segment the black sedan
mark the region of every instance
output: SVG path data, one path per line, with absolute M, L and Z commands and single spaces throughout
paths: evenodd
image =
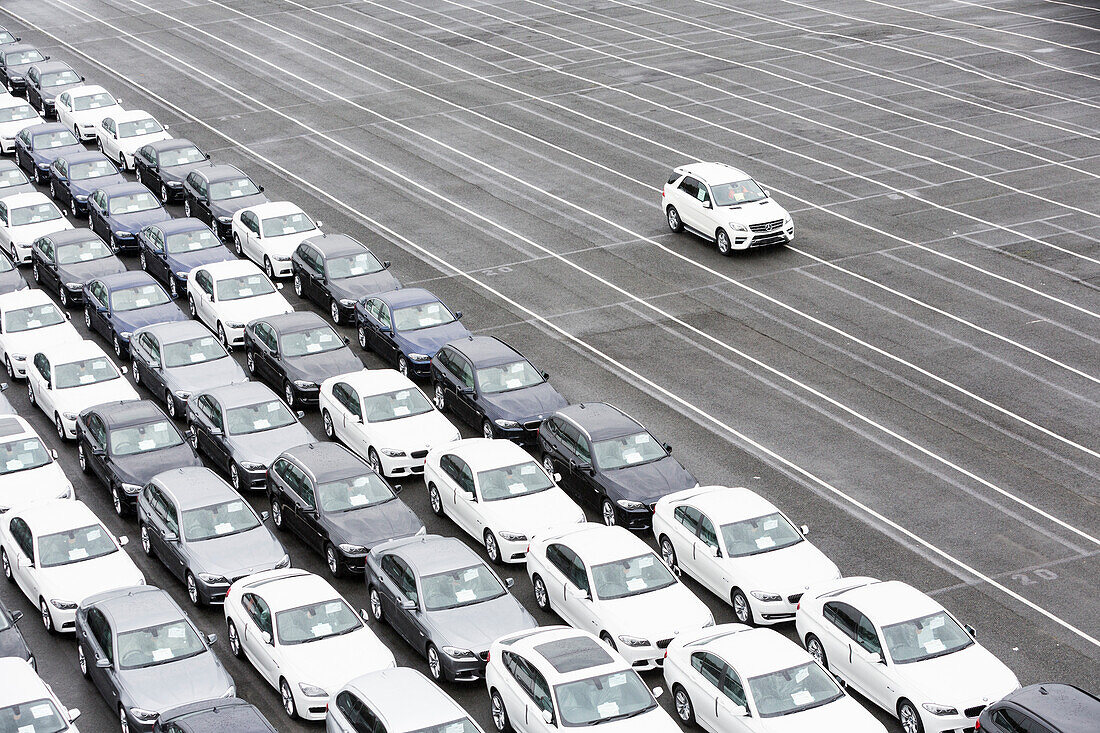
M 153 728 L 153 733 L 213 733 L 229 731 L 236 733 L 276 733 L 276 729 L 271 725 L 258 709 L 239 697 L 213 699 L 194 703 L 169 710 L 160 714 Z
M 320 383 L 330 377 L 364 369 L 361 360 L 348 346 L 349 340 L 340 336 L 317 314 L 310 312 L 294 312 L 255 320 L 249 323 L 244 330 L 244 345 L 248 372 L 280 390 L 288 406 L 317 404 Z
M 305 544 L 323 555 L 332 576 L 363 572 L 366 554 L 378 543 L 423 533 L 425 528 L 414 512 L 397 497 L 400 487 L 393 488 L 364 462 L 345 448 L 335 443 L 312 443 L 288 449 L 277 458 L 268 474 L 267 488 L 273 522 L 278 529 L 289 529 L 301 537 Z
M 66 207 L 73 218 L 88 215 L 88 198 L 97 189 L 108 186 L 127 183 L 113 162 L 100 152 L 81 150 L 57 157 L 50 165 L 49 172 L 50 194 L 62 209 Z
M 78 461 L 83 472 L 97 475 L 111 493 L 114 510 L 121 516 L 133 510 L 139 492 L 154 475 L 170 469 L 202 465 L 196 452 L 172 422 L 153 402 L 146 400 L 131 400 L 104 403 L 82 411 L 77 420 Z
M 63 61 L 47 61 L 31 66 L 27 73 L 27 101 L 36 108 L 44 119 L 55 114 L 54 102 L 57 95 L 84 82 L 84 78 Z
M 506 438 L 522 443 L 534 443 L 540 423 L 547 415 L 568 404 L 567 400 L 548 383 L 549 375 L 539 371 L 521 354 L 495 337 L 473 335 L 467 339 L 452 341 L 442 348 L 430 362 L 435 404 L 440 410 L 449 409 L 461 420 L 480 429 L 485 439 Z
M 605 403 L 582 403 L 559 410 L 544 422 L 538 432 L 538 441 L 543 454 L 544 468 L 552 474 L 560 471 L 562 488 L 581 504 L 597 507 L 605 524 L 621 525 L 633 530 L 645 530 L 651 526 L 652 507 L 662 496 L 698 486 L 696 478 L 675 459 L 671 457 L 672 446 L 660 442 L 640 424 L 621 410 Z
M 235 255 L 228 249 L 207 225 L 195 218 L 176 218 L 147 226 L 138 233 L 139 253 L 141 267 L 163 283 L 173 298 L 185 294 L 187 276 L 193 268 L 211 263 L 237 259 Z
M 183 182 L 187 175 L 199 165 L 205 165 L 210 157 L 189 140 L 181 138 L 170 138 L 145 145 L 137 150 L 135 156 L 135 173 L 138 181 L 160 196 L 162 203 L 183 199 Z
M 303 241 L 293 253 L 291 261 L 295 294 L 329 309 L 330 318 L 337 324 L 354 322 L 355 304 L 366 296 L 401 288 L 401 283 L 389 271 L 390 261 L 379 261 L 367 247 L 349 236 L 340 234 L 312 237 Z
M 23 618 L 23 613 L 17 610 L 9 611 L 0 600 L 0 657 L 15 657 L 26 660 L 36 669 L 36 661 L 17 626 L 18 622 Z
M 83 287 L 95 278 L 126 272 L 127 268 L 101 238 L 87 229 L 70 229 L 41 237 L 34 242 L 32 248 L 32 273 L 34 281 L 43 289 L 57 294 L 59 303 L 64 307 L 83 302 Z
M 184 211 L 185 217 L 195 217 L 207 224 L 224 240 L 228 241 L 231 231 L 232 217 L 237 210 L 267 202 L 263 187 L 256 184 L 245 174 L 233 165 L 213 165 L 196 167 L 185 176 L 183 188 Z
M 23 43 L 14 43 L 0 47 L 0 80 L 11 94 L 20 95 L 25 92 L 26 84 L 26 74 L 31 66 L 48 60 L 49 56 L 43 55 L 34 45 Z

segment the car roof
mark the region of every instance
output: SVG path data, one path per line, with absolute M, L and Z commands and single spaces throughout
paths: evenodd
M 397 555 L 409 563 L 416 571 L 419 576 L 429 575 L 482 564 L 480 557 L 463 542 L 454 537 L 446 537 L 438 535 L 419 535 L 402 542 L 387 545 L 388 551 Z
M 106 160 L 114 163 L 102 153 L 97 151 L 85 151 L 83 152 L 76 152 L 60 156 L 58 158 L 70 165 L 94 161 Z
M 868 582 L 842 592 L 818 596 L 826 602 L 836 599 L 852 605 L 867 616 L 877 625 L 881 627 L 917 618 L 941 611 L 943 607 L 930 597 L 913 587 L 900 581 L 876 581 L 867 578 Z
M 88 409 L 87 412 L 93 412 L 99 415 L 108 428 L 119 428 L 137 424 L 144 424 L 157 419 L 164 420 L 168 419 L 156 404 L 150 400 L 142 399 L 136 400 L 113 401 L 100 404 Z
M 570 526 L 566 531 L 544 534 L 540 539 L 548 544 L 558 542 L 566 545 L 576 553 L 589 566 L 641 555 L 653 551 L 645 542 L 626 528 L 619 526 L 608 526 L 592 522 Z
M 153 335 L 163 344 L 192 339 L 193 338 L 206 336 L 214 338 L 214 334 L 201 323 L 195 320 L 184 320 L 182 321 L 172 321 L 154 324 L 140 328 L 136 332 L 147 332 Z
M 414 305 L 435 302 L 441 300 L 435 295 L 426 289 L 420 288 L 402 288 L 373 295 L 372 298 L 377 298 L 388 304 L 393 308 L 397 308 Z
M 5 707 L 35 700 L 53 697 L 46 685 L 29 662 L 19 657 L 0 657 L 0 677 L 5 683 L 0 686 L 0 707 Z M 57 711 L 63 715 L 62 710 Z
M 198 219 L 193 217 L 182 217 L 167 220 L 148 225 L 151 228 L 156 228 L 166 235 L 188 232 L 203 229 L 209 230 L 210 228 L 205 223 Z
M 268 324 L 279 334 L 290 333 L 328 325 L 326 319 L 312 311 L 294 311 L 289 313 L 275 315 L 256 319 Z
M 475 437 L 460 440 L 440 446 L 440 453 L 454 454 L 468 463 L 475 472 L 519 464 L 535 460 L 527 451 L 512 441 L 505 439 L 490 439 Z
M 85 340 L 74 342 L 48 344 L 39 348 L 37 353 L 45 354 L 52 364 L 56 361 L 57 364 L 71 363 L 77 360 L 92 358 L 101 356 L 106 358 L 106 353 L 95 341 Z
M 216 502 L 240 498 L 239 494 L 227 483 L 210 469 L 204 466 L 190 466 L 167 470 L 155 475 L 151 481 L 159 486 L 176 500 L 181 511 L 209 505 Z
M 7 206 L 10 211 L 24 206 L 39 204 L 50 201 L 49 197 L 43 193 L 38 191 L 29 192 L 10 195 L 2 198 L 2 200 Z
M 587 678 L 606 673 L 630 668 L 629 663 L 623 661 L 615 652 L 586 632 L 564 626 L 544 627 L 507 639 L 502 639 L 498 642 L 534 662 L 544 671 L 551 669 L 564 681 Z
M 20 52 L 30 50 L 37 50 L 37 46 L 33 44 L 24 42 L 19 42 L 21 43 L 8 44 L 0 48 L 1 51 L 6 54 L 10 52 Z
M 216 731 L 226 731 L 255 733 L 261 731 L 276 731 L 257 708 L 245 700 L 233 697 L 197 701 L 164 711 L 158 718 L 159 723 L 171 722 L 187 733 L 212 733 Z M 240 728 L 245 724 L 248 728 Z
M 48 302 L 53 304 L 53 301 L 45 291 L 35 288 L 26 288 L 22 290 L 0 294 L 0 312 L 13 309 L 17 309 L 37 305 L 42 305 Z
M 196 168 L 196 172 L 209 182 L 213 182 L 230 179 L 244 177 L 249 177 L 238 168 L 234 166 L 226 164 L 212 164 L 207 167 Z
M 91 603 L 108 617 L 115 635 L 128 631 L 179 620 L 187 617 L 166 591 L 153 586 L 146 585 L 119 589 L 98 594 L 84 603 Z
M 32 428 L 27 420 L 19 415 L 11 414 L 0 415 L 0 440 L 5 442 L 22 438 L 37 436 L 37 432 Z
M 349 681 L 346 686 L 371 703 L 371 707 L 379 711 L 389 731 L 409 731 L 423 729 L 469 716 L 467 712 L 446 693 L 417 670 L 406 667 L 395 667 L 372 672 Z M 416 703 L 408 704 L 411 699 Z
M 564 416 L 581 427 L 592 440 L 600 440 L 638 432 L 646 428 L 621 410 L 607 403 L 596 402 L 568 405 L 556 412 Z
M 199 268 L 206 271 L 215 279 L 220 279 L 237 277 L 245 275 L 263 274 L 259 267 L 249 260 L 245 259 L 234 259 L 210 263 Z
M 693 490 L 677 495 L 675 501 L 670 502 L 674 506 L 688 504 L 703 512 L 713 521 L 719 524 L 762 516 L 779 510 L 776 506 L 760 495 L 744 487 L 700 486 Z
M 48 61 L 35 63 L 32 68 L 37 68 L 41 74 L 50 73 L 63 70 L 73 70 L 69 64 L 60 60 L 46 60 Z
M 145 192 L 152 195 L 151 191 L 141 183 L 135 182 L 124 182 L 110 185 L 100 188 L 108 197 Z
M 476 335 L 450 342 L 450 346 L 468 357 L 475 367 L 492 365 L 517 361 L 525 358 L 510 346 L 496 337 Z
M 812 661 L 812 657 L 803 649 L 771 628 L 754 628 L 741 624 L 734 623 L 706 629 L 715 633 L 684 644 L 684 651 L 690 653 L 703 650 L 714 653 L 733 666 L 744 679 L 785 669 Z
M 8 108 L 17 107 L 25 105 L 29 106 L 27 100 L 21 97 L 14 96 L 4 91 L 0 93 L 0 108 Z
M 1034 713 L 1062 733 L 1093 733 L 1100 718 L 1100 699 L 1076 686 L 1058 683 L 1045 683 L 1023 687 L 1007 695 L 1004 700 Z
M 55 122 L 48 122 L 30 125 L 26 129 L 29 135 L 34 136 L 45 133 L 50 133 L 62 131 L 72 131 L 68 127 L 61 123 Z
M 110 290 L 150 284 L 159 285 L 152 275 L 142 270 L 129 270 L 125 272 L 113 273 L 96 279 Z
M 292 447 L 284 451 L 281 455 L 293 460 L 308 472 L 318 483 L 371 472 L 369 465 L 342 445 L 334 442 L 325 441 L 308 443 Z
M 87 242 L 93 240 L 97 240 L 106 245 L 99 236 L 89 229 L 80 227 L 51 233 L 42 237 L 53 243 L 55 247 L 67 244 Z
M 90 94 L 109 93 L 105 88 L 99 85 L 91 84 L 85 84 L 73 88 L 68 91 L 75 96 L 82 96 Z
M 148 147 L 159 152 L 188 147 L 199 147 L 193 142 L 186 138 L 168 138 L 163 140 L 153 141 L 141 147 Z
M 92 510 L 80 500 L 52 499 L 45 501 L 39 501 L 18 507 L 10 512 L 24 519 L 31 527 L 36 537 L 94 524 L 103 524 Z
M 322 577 L 304 570 L 295 568 L 286 568 L 259 572 L 249 576 L 234 584 L 234 595 L 238 592 L 255 592 L 261 595 L 271 607 L 272 612 L 293 608 L 319 600 L 328 600 L 343 596 Z
M 751 177 L 742 170 L 721 162 L 695 162 L 676 167 L 675 172 L 685 173 L 697 178 L 710 185 L 725 183 L 746 179 Z
M 396 370 L 387 368 L 371 369 L 364 368 L 362 370 L 332 377 L 333 382 L 343 382 L 354 388 L 361 398 L 365 396 L 381 394 L 416 387 L 413 381 Z
M 147 119 L 148 118 L 155 118 L 155 116 L 143 110 L 137 109 L 139 110 L 123 110 L 112 115 L 112 118 L 117 122 L 123 122 Z
M 366 245 L 345 234 L 324 234 L 306 238 L 302 243 L 310 246 L 317 250 L 324 258 L 357 253 L 369 249 Z
M 206 394 L 217 400 L 223 409 L 254 404 L 265 401 L 280 399 L 270 388 L 259 382 L 250 381 L 241 383 L 220 386 L 205 390 L 198 394 Z
M 293 203 L 288 201 L 275 201 L 262 203 L 249 207 L 249 210 L 256 214 L 261 220 L 270 217 L 304 212 L 300 207 Z

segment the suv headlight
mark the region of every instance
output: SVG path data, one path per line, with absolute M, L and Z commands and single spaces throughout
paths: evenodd
M 56 608 L 60 610 L 76 610 L 78 603 L 57 599 L 51 599 L 50 603 Z
M 922 707 L 929 712 L 935 715 L 942 716 L 955 715 L 959 714 L 956 708 L 951 706 L 941 705 L 934 703 L 923 703 Z
M 199 579 L 208 584 L 228 584 L 229 582 L 227 578 L 223 576 L 207 573 L 198 573 L 197 575 Z
M 757 599 L 764 602 L 777 602 L 782 600 L 782 596 L 779 594 L 761 591 L 751 591 L 751 595 Z
M 337 546 L 343 553 L 351 555 L 360 555 L 365 554 L 369 551 L 367 547 L 353 544 L 342 543 Z
M 513 420 L 501 419 L 494 420 L 496 425 L 502 428 L 507 429 L 516 429 L 521 427 L 520 423 Z
M 123 490 L 126 494 L 133 495 L 140 493 L 143 487 L 139 485 L 127 483 L 123 483 L 121 486 Z
M 132 334 L 132 332 L 124 331 L 119 333 L 119 335 L 123 340 L 127 340 L 127 341 L 131 338 Z
M 476 658 L 476 653 L 471 650 L 467 649 L 450 646 L 442 646 L 441 650 L 450 657 L 455 658 Z
M 502 540 L 514 542 L 526 541 L 527 537 L 526 534 L 502 531 L 498 533 Z
M 746 226 L 742 224 L 734 222 L 729 222 L 729 228 L 734 231 L 747 232 L 748 230 Z
M 159 716 L 159 712 L 151 711 L 136 707 L 131 707 L 129 710 L 130 715 L 140 722 L 145 723 L 153 723 Z
M 631 500 L 621 499 L 616 502 L 623 509 L 636 511 L 645 509 L 645 504 L 641 502 Z
M 649 645 L 649 641 L 643 638 L 626 635 L 619 635 L 618 638 L 620 642 L 630 647 L 641 647 Z
M 304 683 L 299 683 L 299 687 L 304 695 L 308 697 L 328 697 L 328 693 L 322 688 L 312 685 Z
M 392 449 L 382 449 L 381 452 L 385 455 L 389 457 L 402 457 L 406 455 L 406 453 L 404 450 Z

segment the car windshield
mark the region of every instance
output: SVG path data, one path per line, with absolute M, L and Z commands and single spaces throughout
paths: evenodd
M 802 541 L 803 537 L 782 514 L 776 512 L 755 518 L 723 525 L 720 528 L 726 551 L 729 557 L 740 557 L 758 554 L 788 547 Z
M 326 261 L 326 271 L 329 278 L 336 280 L 351 278 L 374 273 L 381 271 L 384 267 L 371 252 L 362 252 L 357 254 L 333 257 Z
M 66 70 L 43 74 L 40 81 L 40 87 L 45 88 L 54 87 L 69 84 L 75 84 L 81 82 L 81 78 L 74 70 L 68 69 Z
M 764 718 L 780 716 L 799 712 L 831 702 L 843 696 L 843 693 L 835 681 L 815 662 L 811 662 L 748 679 L 748 686 L 760 716 Z
M 203 507 L 182 511 L 182 525 L 184 538 L 193 542 L 231 535 L 251 530 L 261 526 L 258 518 L 241 498 L 218 503 Z
M 55 131 L 37 134 L 32 136 L 32 148 L 35 150 L 44 150 L 57 148 L 67 146 L 73 146 L 79 144 L 78 140 L 70 130 L 58 130 Z
M 0 45 L 4 45 L 8 44 L 15 43 L 17 39 L 9 32 L 3 29 L 0 33 Z
M 381 422 L 423 414 L 432 410 L 433 406 L 417 388 L 410 388 L 387 393 L 363 397 L 363 414 L 366 421 L 372 423 Z
M 220 279 L 216 283 L 217 300 L 222 301 L 227 301 L 265 295 L 274 293 L 275 289 L 268 279 L 261 274 Z
M 590 726 L 632 717 L 656 708 L 657 704 L 650 691 L 635 671 L 628 669 L 590 678 L 556 685 L 554 693 L 563 723 L 567 726 Z
M 14 333 L 37 329 L 61 324 L 66 320 L 59 310 L 51 303 L 7 311 L 4 315 L 4 333 Z
M 14 66 L 30 64 L 43 61 L 45 60 L 44 56 L 36 49 L 29 49 L 31 50 L 16 51 L 5 54 L 5 65 L 9 67 Z
M 120 633 L 117 642 L 120 669 L 127 670 L 154 666 L 195 656 L 206 651 L 203 642 L 186 620 L 178 620 L 138 630 Z
M 160 205 L 158 201 L 150 192 L 137 192 L 132 194 L 123 194 L 112 197 L 109 201 L 109 211 L 113 216 L 157 209 Z
M 616 599 L 641 594 L 671 586 L 677 581 L 668 568 L 652 552 L 634 557 L 592 566 L 592 576 L 594 588 L 597 598 L 605 600 Z
M 764 192 L 753 179 L 745 179 L 736 182 L 713 185 L 711 189 L 716 205 L 721 206 L 731 206 L 754 202 L 766 198 Z
M 153 284 L 148 284 L 115 290 L 110 295 L 111 307 L 117 312 L 125 312 L 168 304 L 171 299 L 159 285 Z
M 325 325 L 307 330 L 288 333 L 281 336 L 279 340 L 281 351 L 285 357 L 296 357 L 327 352 L 346 347 L 343 341 L 330 326 Z
M 180 445 L 184 442 L 181 435 L 168 420 L 159 420 L 142 425 L 116 429 L 111 431 L 109 439 L 109 454 L 113 456 L 126 456 L 154 451 Z
M 6 475 L 43 466 L 51 462 L 51 457 L 38 437 L 26 438 L 0 443 L 0 475 Z
M 431 575 L 423 576 L 421 580 L 426 611 L 436 611 L 470 605 L 501 597 L 506 593 L 505 588 L 486 566 L 480 564 L 469 567 Z
M 320 506 L 325 512 L 343 512 L 381 504 L 395 498 L 395 494 L 387 482 L 376 474 L 370 473 L 363 475 L 319 483 L 317 487 L 317 493 Z
M 970 646 L 975 642 L 966 631 L 944 610 L 915 619 L 882 627 L 886 645 L 894 662 L 901 664 L 920 661 L 953 653 Z
M 52 534 L 43 535 L 38 541 L 40 565 L 44 568 L 60 566 L 100 557 L 116 552 L 118 548 L 104 527 L 100 523 Z
M 286 645 L 306 643 L 358 630 L 363 623 L 343 599 L 337 598 L 331 600 L 307 605 L 276 613 L 275 622 L 279 643 Z
M 593 456 L 598 467 L 605 470 L 609 470 L 647 463 L 664 458 L 668 455 L 664 447 L 659 444 L 648 432 L 641 432 L 631 435 L 594 442 L 593 447 Z
M 21 170 L 13 167 L 12 169 L 0 170 L 0 189 L 23 185 L 29 183 L 29 181 Z
M 16 208 L 11 211 L 11 226 L 23 226 L 61 219 L 62 215 L 58 208 L 51 202 L 44 202 L 35 205 Z
M 108 381 L 118 378 L 119 374 L 110 360 L 105 357 L 94 357 L 73 362 L 56 365 L 55 370 L 54 389 L 62 389 L 89 385 Z
M 295 213 L 286 215 L 267 218 L 262 220 L 261 227 L 261 233 L 263 237 L 275 237 L 299 233 L 316 229 L 314 222 L 303 213 Z
M 15 269 L 15 267 L 11 261 L 6 257 L 0 256 L 0 272 L 9 272 Z
M 394 324 L 397 331 L 413 331 L 449 323 L 455 320 L 454 315 L 439 301 L 399 308 L 394 311 Z
M 165 150 L 159 152 L 159 165 L 162 167 L 172 167 L 199 162 L 206 160 L 206 156 L 195 146 Z
M 96 237 L 79 242 L 58 245 L 56 249 L 57 262 L 61 265 L 69 265 L 112 257 L 114 253 L 100 238 Z
M 68 176 L 71 180 L 86 180 L 109 176 L 117 175 L 118 171 L 110 161 L 104 159 L 74 164 L 69 167 Z
M 168 254 L 179 254 L 223 246 L 210 229 L 204 228 L 185 232 L 170 234 L 166 237 L 166 246 Z
M 202 336 L 178 342 L 164 344 L 162 348 L 163 363 L 166 368 L 174 368 L 203 363 L 226 357 L 227 353 L 222 345 L 213 336 Z
M 519 464 L 478 472 L 477 478 L 482 500 L 489 502 L 538 493 L 551 488 L 553 484 L 538 464 L 534 460 Z
M 437 724 L 431 726 L 410 731 L 410 733 L 480 733 L 480 729 L 467 717 L 445 723 Z
M 209 195 L 212 200 L 222 200 L 254 195 L 260 193 L 257 186 L 248 177 L 243 177 L 237 179 L 213 182 L 209 186 Z
M 109 94 L 104 92 L 87 95 L 77 96 L 73 97 L 73 109 L 76 111 L 84 111 L 112 106 L 116 104 L 115 99 Z
M 50 699 L 44 698 L 0 708 L 0 733 L 57 733 L 68 729 L 68 723 L 60 714 Z
M 6 122 L 23 120 L 35 118 L 37 115 L 36 111 L 30 106 L 26 104 L 21 104 L 0 108 L 0 122 Z
M 118 138 L 127 138 L 153 134 L 162 132 L 163 128 L 158 121 L 151 117 L 145 119 L 123 122 L 118 125 Z
M 282 402 L 275 400 L 247 406 L 232 408 L 226 411 L 226 421 L 229 435 L 240 435 L 256 433 L 288 426 L 296 422 L 295 417 Z
M 489 394 L 505 392 L 533 386 L 540 384 L 544 381 L 542 376 L 526 359 L 515 362 L 478 369 L 476 373 L 479 386 L 482 392 Z

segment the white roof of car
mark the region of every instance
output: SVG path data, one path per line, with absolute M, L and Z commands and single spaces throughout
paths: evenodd
M 270 605 L 272 613 L 301 606 L 308 603 L 342 598 L 341 594 L 323 578 L 315 574 L 300 569 L 287 568 L 260 572 L 250 576 L 235 584 L 243 592 L 256 592 Z
M 580 524 L 563 532 L 546 534 L 538 539 L 547 544 L 559 542 L 567 546 L 579 555 L 586 565 L 602 564 L 654 552 L 643 540 L 624 527 L 590 523 Z
M 31 205 L 37 205 L 43 203 L 50 203 L 51 199 L 42 192 L 34 191 L 35 192 L 20 193 L 7 196 L 1 199 L 10 211 L 11 210 Z
M 211 263 L 197 268 L 193 271 L 202 270 L 206 271 L 216 280 L 264 273 L 257 265 L 246 259 L 236 259 Z
M 112 119 L 117 123 L 148 119 L 151 118 L 155 119 L 155 117 L 151 114 L 142 110 L 123 110 L 112 115 Z
M 354 388 L 361 398 L 367 396 L 382 394 L 404 389 L 416 388 L 416 384 L 395 369 L 364 369 L 357 371 L 335 376 L 325 381 L 329 383 L 344 382 Z
M 93 95 L 103 93 L 108 93 L 106 89 L 98 85 L 86 85 L 88 84 L 75 87 L 68 90 L 68 93 L 74 97 Z
M 711 185 L 736 181 L 751 178 L 748 174 L 737 168 L 721 162 L 697 162 L 683 165 L 675 169 L 678 172 L 687 173 Z
M 38 353 L 45 354 L 52 365 L 71 363 L 78 360 L 100 357 L 107 357 L 106 352 L 95 342 L 86 339 L 79 341 L 50 344 L 39 349 Z
M 102 524 L 98 517 L 80 500 L 54 499 L 46 501 L 36 502 L 18 507 L 10 512 L 25 520 L 36 537 L 94 524 Z
M 20 97 L 17 97 L 5 92 L 6 93 L 0 94 L 0 108 L 7 108 L 21 106 L 27 103 L 25 99 Z
M 0 294 L 0 313 L 8 310 L 21 308 L 48 303 L 53 303 L 53 300 L 48 296 L 44 290 L 33 288 L 29 288 L 23 290 Z
M 0 686 L 0 708 L 44 698 L 53 698 L 45 684 L 27 661 L 17 657 L 0 657 L 0 679 L 4 679 L 4 684 Z M 64 711 L 58 710 L 60 715 Z
M 512 441 L 504 439 L 468 438 L 441 446 L 440 452 L 457 455 L 469 464 L 474 472 L 515 465 L 536 460 L 527 451 Z
M 739 487 L 707 486 L 681 492 L 674 497 L 670 497 L 670 505 L 674 507 L 683 504 L 687 504 L 701 511 L 717 524 L 724 524 L 774 513 L 779 510 L 771 502 L 747 488 Z
M 878 581 L 872 578 L 856 578 L 852 584 L 857 587 L 837 593 L 826 592 L 818 597 L 824 602 L 836 599 L 850 604 L 866 615 L 877 625 L 884 626 L 910 620 L 941 611 L 943 607 L 928 595 L 909 585 L 900 581 Z M 835 585 L 840 587 L 843 581 L 836 581 Z
M 684 644 L 684 650 L 688 653 L 703 650 L 716 654 L 736 669 L 744 679 L 785 669 L 812 661 L 812 657 L 803 649 L 771 628 L 753 628 L 737 623 L 726 624 L 709 629 L 713 634 L 699 640 Z
M 259 204 L 248 209 L 254 213 L 262 220 L 270 217 L 281 216 L 298 213 L 305 213 L 302 209 L 292 202 L 286 201 L 277 201 Z

